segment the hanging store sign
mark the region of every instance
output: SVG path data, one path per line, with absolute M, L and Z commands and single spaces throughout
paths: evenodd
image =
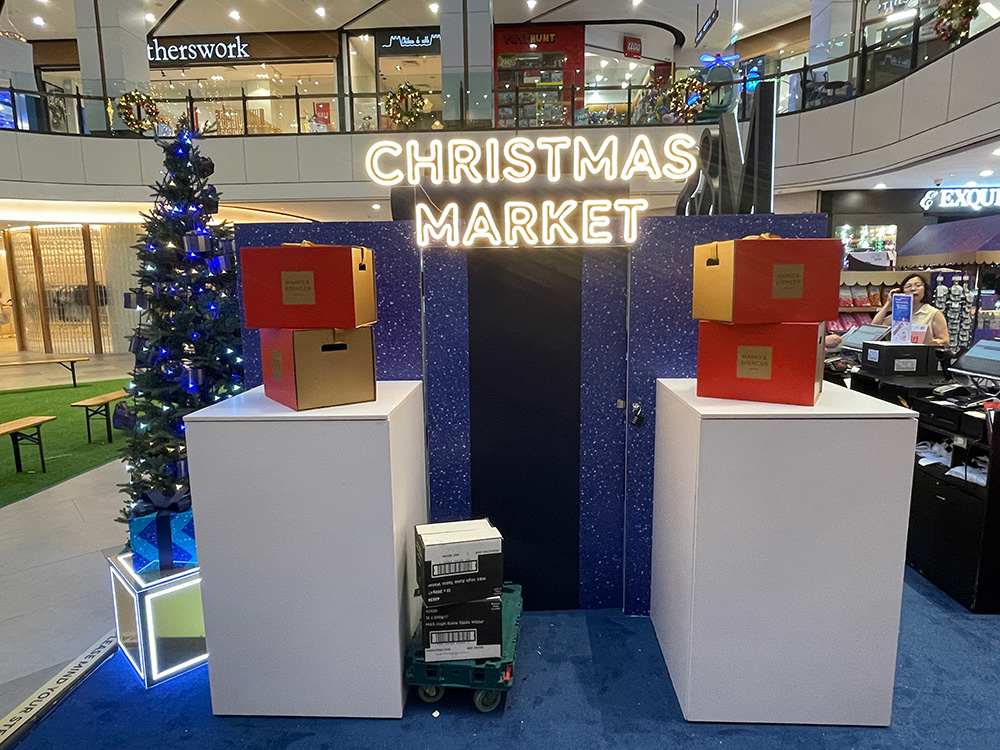
M 642 38 L 625 35 L 623 38 L 623 56 L 637 59 L 642 57 Z
M 198 41 L 163 44 L 157 39 L 147 46 L 147 55 L 149 63 L 191 62 L 228 61 L 250 59 L 249 42 L 243 42 L 240 34 L 236 37 Z
M 594 144 L 587 136 L 515 136 L 507 139 L 489 138 L 482 142 L 464 138 L 375 142 L 368 150 L 365 163 L 369 179 L 385 187 L 434 185 L 471 188 L 502 184 L 515 190 L 530 183 L 547 185 L 545 201 L 518 199 L 505 193 L 499 204 L 481 200 L 461 205 L 457 201 L 435 202 L 425 192 L 415 203 L 416 236 L 419 246 L 444 245 L 451 247 L 552 246 L 633 244 L 637 237 L 638 217 L 649 208 L 646 199 L 628 197 L 628 183 L 635 178 L 684 181 L 698 170 L 695 139 L 685 133 L 673 133 L 655 146 L 648 136 L 639 133 L 628 142 L 620 142 L 618 135 L 609 135 Z M 558 184 L 593 185 L 595 195 L 601 187 L 601 197 L 557 198 Z
M 986 211 L 990 213 L 1000 211 L 1000 188 L 994 187 L 972 188 L 938 189 L 928 190 L 920 201 L 920 206 L 926 214 L 942 215 L 967 214 L 972 215 Z
M 697 47 L 714 25 L 719 17 L 719 12 L 718 7 L 715 7 L 698 29 L 695 35 L 695 46 Z
M 417 30 L 410 34 L 396 32 L 382 31 L 376 33 L 376 40 L 380 56 L 394 56 L 418 54 L 440 54 L 440 44 L 441 36 L 439 32 L 429 30 L 423 31 Z

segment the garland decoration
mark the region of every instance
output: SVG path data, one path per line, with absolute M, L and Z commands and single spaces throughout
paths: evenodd
M 935 32 L 940 39 L 947 42 L 954 42 L 968 35 L 972 20 L 979 14 L 980 0 L 939 0 L 934 27 Z
M 159 117 L 159 111 L 155 99 L 151 96 L 139 90 L 131 90 L 117 99 L 117 114 L 129 130 L 140 134 L 148 130 L 152 130 Z
M 405 129 L 413 127 L 426 105 L 426 100 L 422 93 L 412 84 L 407 81 L 398 86 L 396 90 L 387 94 L 385 98 L 385 112 L 395 126 Z
M 706 104 L 712 88 L 699 78 L 692 76 L 677 81 L 668 89 L 667 96 L 669 109 L 684 122 L 692 123 Z

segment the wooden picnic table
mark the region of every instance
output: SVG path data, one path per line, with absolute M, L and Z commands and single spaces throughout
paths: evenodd
M 65 357 L 55 356 L 53 357 L 48 357 L 25 360 L 4 361 L 0 363 L 0 367 L 27 366 L 46 364 L 58 364 L 64 368 L 71 372 L 73 386 L 77 387 L 76 363 L 81 362 L 89 361 L 89 357 L 83 356 Z
M 95 417 L 103 417 L 105 421 L 108 443 L 111 443 L 113 439 L 110 404 L 128 396 L 122 388 L 118 390 L 71 403 L 72 407 L 84 408 L 87 431 L 88 443 L 92 443 L 91 419 Z
M 20 451 L 20 442 L 26 442 L 38 446 L 42 472 L 46 471 L 40 426 L 43 424 L 55 420 L 57 416 L 30 416 L 10 421 L 0 424 L 0 436 L 10 435 L 12 441 L 16 472 L 22 472 L 22 463 Z M 34 435 L 24 431 L 34 428 Z

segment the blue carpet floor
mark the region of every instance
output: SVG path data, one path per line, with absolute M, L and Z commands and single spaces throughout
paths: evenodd
M 484 749 L 545 748 L 549 750 L 597 750 L 603 748 L 691 748 L 775 750 L 874 749 L 995 750 L 1000 747 L 1000 617 L 971 615 L 914 573 L 907 572 L 892 728 L 834 728 L 799 726 L 692 724 L 683 721 L 649 620 L 606 611 L 525 614 L 519 647 L 517 680 L 504 708 L 485 716 L 475 711 L 468 693 L 446 695 L 441 703 L 428 707 L 412 695 L 403 721 L 212 717 L 205 666 L 145 692 L 123 656 L 117 653 L 19 743 L 18 750 L 163 748 L 275 750 L 381 748 Z

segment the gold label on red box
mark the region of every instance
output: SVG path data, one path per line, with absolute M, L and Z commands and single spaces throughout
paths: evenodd
M 286 305 L 315 305 L 315 290 L 314 273 L 310 271 L 281 271 L 282 303 Z
M 804 277 L 804 264 L 774 264 L 772 279 L 772 298 L 777 299 L 799 299 L 803 297 Z
M 772 376 L 772 368 L 773 348 L 769 346 L 737 346 L 737 378 L 770 380 Z
M 270 361 L 272 379 L 276 381 L 280 381 L 282 374 L 282 360 L 280 351 L 275 350 L 271 352 L 271 363 Z

